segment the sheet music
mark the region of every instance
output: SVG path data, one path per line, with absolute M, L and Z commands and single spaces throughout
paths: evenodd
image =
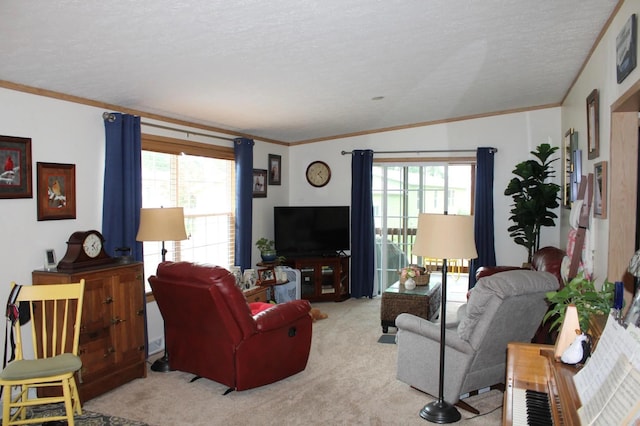
M 597 389 L 593 397 L 578 410 L 582 425 L 601 425 L 605 426 L 617 424 L 624 424 L 622 420 L 633 414 L 633 410 L 637 411 L 640 407 L 636 407 L 638 403 L 637 395 L 640 390 L 640 372 L 634 368 L 625 355 L 621 355 L 615 365 L 610 374 L 601 387 Z
M 630 325 L 625 329 L 610 315 L 596 349 L 583 369 L 574 376 L 574 382 L 583 406 L 578 411 L 582 424 L 589 425 L 625 424 L 638 418 L 640 411 L 640 401 L 636 398 L 640 393 L 640 333 L 637 327 Z
M 606 325 L 598 342 L 597 347 L 585 365 L 574 377 L 574 384 L 582 402 L 589 401 L 597 390 L 602 386 L 616 363 L 620 355 L 625 355 L 636 367 L 640 360 L 637 353 L 640 352 L 640 334 L 635 326 L 631 325 L 626 329 L 616 321 L 612 315 L 609 315 Z

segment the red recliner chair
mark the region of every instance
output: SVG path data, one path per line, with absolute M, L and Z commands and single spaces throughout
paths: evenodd
M 240 391 L 275 382 L 304 370 L 309 356 L 312 333 L 309 301 L 296 300 L 281 304 L 268 306 L 254 316 L 240 289 L 236 288 L 234 277 L 222 267 L 181 262 L 163 262 L 158 266 L 156 275 L 148 278 L 165 323 L 165 336 L 170 368 L 210 379 Z

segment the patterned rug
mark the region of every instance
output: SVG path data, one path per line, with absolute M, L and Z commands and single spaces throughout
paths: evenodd
M 83 414 L 80 416 L 75 415 L 75 424 L 79 426 L 148 426 L 147 424 L 142 422 L 129 420 L 122 418 L 111 416 L 102 415 L 102 414 L 89 411 L 83 409 Z M 38 416 L 42 416 L 49 417 L 64 414 L 64 408 L 63 404 L 53 404 L 48 406 L 40 406 L 29 409 L 28 416 L 30 417 L 37 413 Z M 59 425 L 66 424 L 66 422 L 51 422 L 50 425 Z

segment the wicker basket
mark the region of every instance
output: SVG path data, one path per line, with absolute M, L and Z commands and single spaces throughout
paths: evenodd
M 431 273 L 427 272 L 423 274 L 418 276 L 412 277 L 415 282 L 417 286 L 421 286 L 428 285 L 429 283 L 430 278 L 430 274 Z

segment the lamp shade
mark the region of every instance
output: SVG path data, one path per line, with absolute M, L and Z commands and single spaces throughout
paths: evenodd
M 420 214 L 418 220 L 418 225 L 416 238 L 413 247 L 413 254 L 425 257 L 443 259 L 473 259 L 477 257 L 474 235 L 474 223 L 473 216 L 459 215 L 429 214 Z
M 173 208 L 143 208 L 140 212 L 140 223 L 138 232 L 136 238 L 137 241 L 176 241 L 188 239 L 184 223 L 184 212 L 182 207 L 175 207 Z

